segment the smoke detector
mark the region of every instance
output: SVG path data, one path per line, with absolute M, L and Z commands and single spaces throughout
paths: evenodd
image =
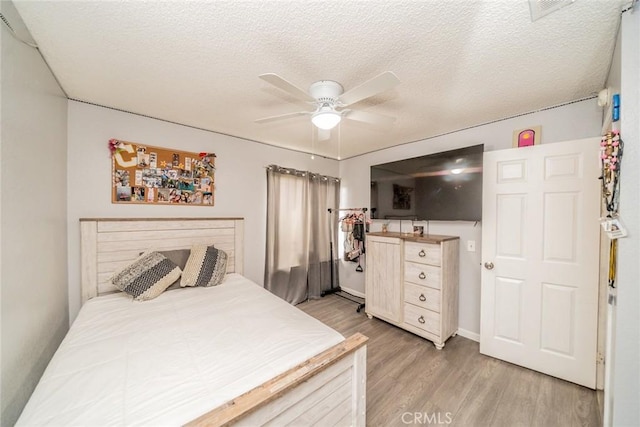
M 532 22 L 537 20 L 574 2 L 576 0 L 529 0 L 531 15 Z

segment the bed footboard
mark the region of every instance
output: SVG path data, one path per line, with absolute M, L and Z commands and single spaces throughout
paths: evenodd
M 255 426 L 260 425 L 309 425 L 319 423 L 326 426 L 337 425 L 365 426 L 366 418 L 366 336 L 356 333 L 349 338 L 246 393 L 207 413 L 189 423 L 189 427 L 202 426 L 239 425 Z

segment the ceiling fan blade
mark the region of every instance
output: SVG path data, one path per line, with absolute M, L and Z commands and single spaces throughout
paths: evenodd
M 278 88 L 299 99 L 309 102 L 315 102 L 315 99 L 306 92 L 274 73 L 267 73 L 259 76 L 260 78 Z
M 286 119 L 298 116 L 311 114 L 311 112 L 295 112 L 293 113 L 289 113 L 273 116 L 263 118 L 255 120 L 255 123 L 260 123 L 260 124 L 283 119 Z
M 395 123 L 396 119 L 395 117 L 388 116 L 376 113 L 372 113 L 359 110 L 344 110 L 343 115 L 346 119 L 358 121 L 380 126 L 381 127 L 390 127 Z
M 387 71 L 369 80 L 354 88 L 347 91 L 338 98 L 339 102 L 344 106 L 350 105 L 393 88 L 401 82 L 396 75 L 391 71 Z

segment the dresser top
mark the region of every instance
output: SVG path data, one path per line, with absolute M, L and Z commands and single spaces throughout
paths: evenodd
M 375 236 L 395 238 L 399 238 L 407 241 L 411 241 L 425 243 L 440 243 L 445 241 L 454 240 L 458 240 L 460 236 L 456 236 L 438 235 L 432 234 L 420 236 L 414 235 L 411 233 L 385 232 L 372 232 L 366 234 L 370 236 Z

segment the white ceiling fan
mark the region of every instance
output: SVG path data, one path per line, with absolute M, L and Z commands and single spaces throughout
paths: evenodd
M 387 127 L 393 125 L 396 119 L 389 116 L 345 108 L 360 101 L 391 89 L 401 82 L 393 72 L 387 71 L 367 81 L 356 87 L 345 92 L 342 85 L 335 81 L 323 80 L 311 84 L 308 93 L 289 82 L 276 74 L 270 73 L 258 76 L 265 81 L 297 98 L 307 102 L 314 106 L 314 111 L 301 111 L 263 118 L 255 121 L 257 123 L 263 123 L 305 115 L 310 115 L 312 123 L 321 130 L 329 130 L 335 127 L 343 118 Z

